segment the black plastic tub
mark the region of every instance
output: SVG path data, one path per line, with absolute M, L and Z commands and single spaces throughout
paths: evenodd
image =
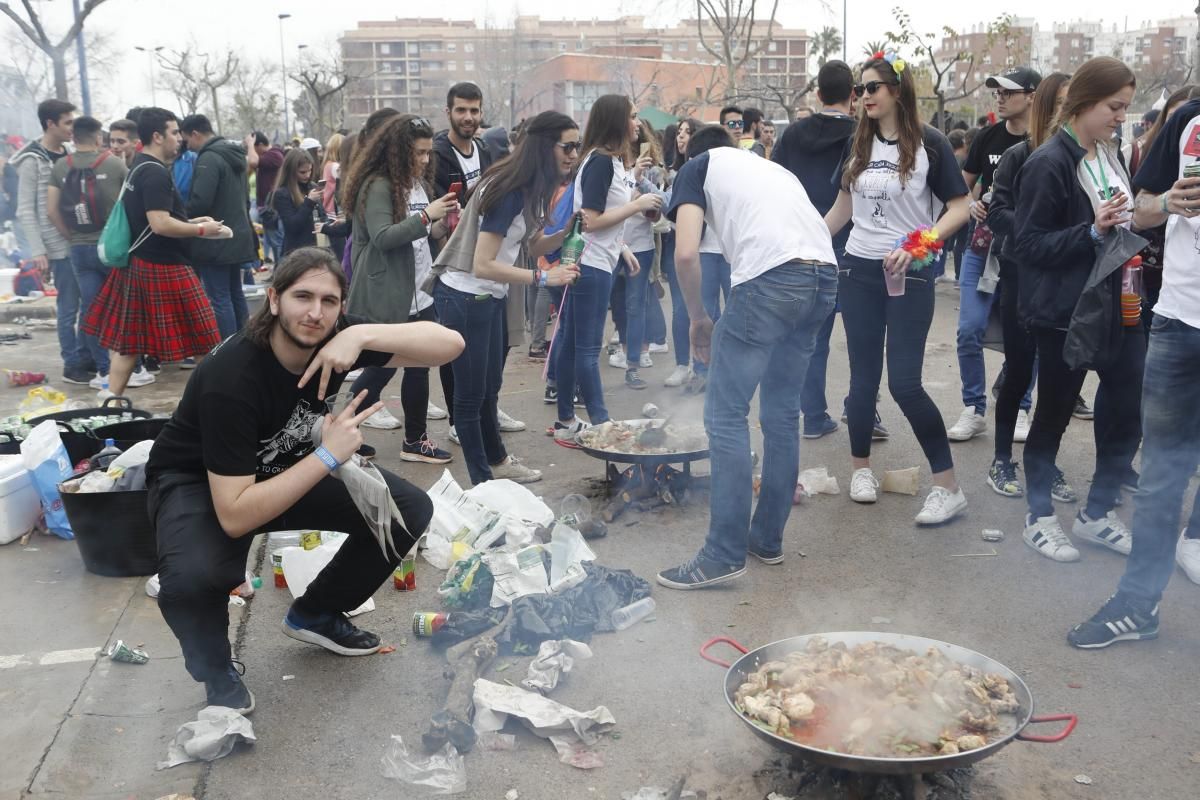
M 158 571 L 156 534 L 147 509 L 147 490 L 86 493 L 66 493 L 60 484 L 59 489 L 85 568 L 95 574 L 112 577 L 150 576 Z

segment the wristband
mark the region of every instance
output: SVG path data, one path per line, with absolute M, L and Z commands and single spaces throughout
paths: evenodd
M 420 212 L 420 216 L 425 227 L 431 227 L 432 223 L 432 219 L 423 208 Z
M 908 271 L 914 272 L 918 271 L 932 264 L 942 253 L 945 243 L 940 239 L 937 229 L 929 226 L 922 226 L 895 241 L 894 247 L 905 251 L 913 258 Z
M 542 270 L 538 270 L 535 280 L 537 288 L 545 288 L 548 284 L 548 272 Z
M 198 235 L 201 239 L 205 236 L 205 232 L 203 224 L 197 224 L 198 231 Z
M 1094 243 L 1098 246 L 1103 244 L 1104 237 L 1098 230 L 1094 222 L 1089 229 L 1089 233 Z
M 340 463 L 333 454 L 328 451 L 324 446 L 320 446 L 313 452 L 328 468 L 331 472 L 337 470 L 340 465 Z
M 1160 208 L 1162 213 L 1170 215 L 1169 206 L 1169 193 L 1163 193 L 1160 197 Z

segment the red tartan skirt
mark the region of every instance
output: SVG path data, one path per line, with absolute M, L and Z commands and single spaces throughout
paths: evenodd
M 168 362 L 206 354 L 221 341 L 214 313 L 198 276 L 189 266 L 156 264 L 131 256 L 129 267 L 112 269 L 105 283 L 83 319 L 80 329 L 85 333 L 97 336 L 102 347 L 125 355 L 147 355 Z

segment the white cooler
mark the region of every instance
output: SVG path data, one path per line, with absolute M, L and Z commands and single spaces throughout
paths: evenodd
M 0 455 L 0 544 L 6 544 L 19 538 L 28 531 L 33 528 L 41 512 L 40 500 L 20 455 Z

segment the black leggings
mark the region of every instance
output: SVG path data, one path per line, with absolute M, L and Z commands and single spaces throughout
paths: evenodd
M 1017 269 L 1003 271 L 1000 283 L 1000 309 L 1002 322 L 1005 362 L 1004 375 L 995 406 L 996 426 L 994 448 L 994 457 L 998 460 L 1011 461 L 1013 440 L 1021 401 L 1033 377 L 1037 353 L 1037 341 L 1032 331 L 1020 323 L 1018 311 L 1018 278 Z
M 181 645 L 186 668 L 195 680 L 203 682 L 226 671 L 230 663 L 228 593 L 244 581 L 247 558 L 254 536 L 228 537 L 218 521 L 207 479 L 201 475 L 167 473 L 149 481 L 149 512 L 157 530 L 161 612 Z M 316 577 L 296 604 L 308 615 L 354 610 L 378 589 L 398 563 L 384 555 L 342 482 L 331 476 L 321 480 L 283 515 L 262 527 L 266 531 L 304 529 L 340 530 L 350 534 L 332 561 Z M 432 518 L 432 502 L 423 491 L 386 470 L 381 470 L 410 534 L 393 524 L 392 535 L 398 551 L 408 553 Z
M 937 407 L 922 386 L 922 370 L 926 340 L 933 317 L 935 296 L 932 275 L 926 272 L 908 277 L 904 296 L 888 297 L 884 281 L 881 261 L 863 259 L 847 254 L 843 262 L 848 269 L 840 274 L 838 297 L 846 333 L 851 375 L 849 395 L 846 406 L 852 456 L 863 459 L 870 456 L 877 395 L 882 376 L 886 348 L 886 356 L 890 393 L 908 420 L 935 474 L 954 468 L 943 420 Z
M 1146 339 L 1143 329 L 1139 326 L 1125 329 L 1121 350 L 1113 364 L 1099 371 L 1100 387 L 1097 405 L 1104 404 L 1104 415 L 1098 414 L 1093 423 L 1096 453 L 1096 465 L 1086 511 L 1090 518 L 1102 517 L 1115 506 L 1121 482 L 1135 455 L 1141 439 L 1140 405 L 1146 352 Z M 1029 512 L 1035 517 L 1050 517 L 1054 513 L 1050 494 L 1058 450 L 1087 372 L 1071 370 L 1062 358 L 1067 331 L 1037 327 L 1034 332 L 1038 351 L 1038 403 L 1024 451 Z M 1010 374 L 1005 386 L 1022 387 Z

